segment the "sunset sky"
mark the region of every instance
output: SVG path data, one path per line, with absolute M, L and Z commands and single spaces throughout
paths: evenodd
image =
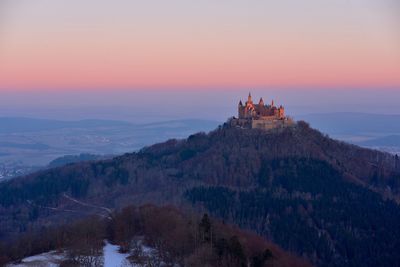
M 389 88 L 396 90 L 400 88 L 400 6 L 398 0 L 280 0 L 272 1 L 204 0 L 198 1 L 176 0 L 142 0 L 0 0 L 0 90 L 4 92 L 45 90 L 54 91 L 122 89 L 126 90 L 153 89 L 268 88 Z

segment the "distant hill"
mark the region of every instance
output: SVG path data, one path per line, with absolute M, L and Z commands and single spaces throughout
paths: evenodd
M 371 114 L 363 113 L 328 113 L 324 114 L 311 114 L 297 117 L 310 122 L 312 126 L 333 137 L 348 142 L 365 147 L 377 149 L 395 154 L 400 154 L 400 115 Z
M 65 165 L 75 163 L 87 161 L 93 161 L 98 160 L 105 159 L 108 157 L 104 156 L 88 154 L 81 154 L 79 155 L 67 155 L 56 159 L 50 162 L 47 167 L 50 168 L 60 167 Z
M 50 148 L 48 145 L 39 143 L 23 143 L 5 142 L 0 142 L 0 147 L 6 148 L 10 148 L 26 150 L 36 150 L 41 151 L 46 150 Z
M 308 121 L 311 126 L 331 135 L 342 134 L 350 134 L 354 135 L 359 134 L 389 134 L 400 133 L 400 115 L 371 114 L 365 113 L 337 112 L 339 113 L 330 113 L 312 114 L 297 116 L 296 119 Z
M 400 135 L 389 135 L 384 137 L 376 138 L 372 139 L 357 143 L 360 145 L 365 146 L 371 146 L 382 147 L 380 146 L 389 147 L 400 147 Z
M 124 121 L 88 119 L 89 120 L 69 121 L 41 119 L 17 117 L 0 117 L 0 134 L 9 133 L 21 133 L 43 131 L 50 131 L 62 129 L 74 129 L 109 128 L 108 127 L 130 129 L 159 129 L 159 130 L 171 128 L 176 129 L 186 129 L 184 130 L 193 129 L 196 133 L 196 130 L 200 130 L 209 129 L 210 127 L 215 128 L 218 122 L 209 120 L 191 119 L 187 119 L 166 121 L 154 122 L 150 123 L 136 124 Z
M 98 120 L 67 121 L 24 118 L 14 118 L 0 117 L 0 165 L 7 165 L 6 173 L 20 173 L 21 169 L 39 168 L 43 168 L 54 159 L 68 155 L 90 154 L 95 155 L 116 155 L 136 151 L 144 146 L 149 145 L 172 138 L 185 138 L 194 133 L 201 131 L 209 131 L 218 126 L 219 122 L 204 120 L 192 119 L 156 122 L 141 124 L 136 124 L 120 121 Z
M 31 118 L 15 117 L 0 117 L 0 134 L 9 133 L 21 133 L 43 131 L 49 131 L 66 128 L 85 128 L 108 127 L 122 127 L 133 126 L 131 123 L 119 121 L 105 120 L 91 120 L 69 121 L 54 120 L 40 119 Z
M 137 152 L 102 161 L 78 163 L 37 173 L 0 184 L 0 240 L 12 240 L 28 230 L 39 231 L 45 226 L 50 227 L 70 223 L 88 214 L 99 214 L 99 209 L 118 209 L 133 204 L 138 205 L 148 203 L 164 205 L 168 203 L 180 207 L 209 213 L 225 221 L 253 231 L 319 266 L 396 266 L 400 261 L 400 207 L 396 202 L 400 196 L 400 165 L 399 158 L 389 154 L 363 148 L 331 139 L 310 127 L 304 122 L 300 122 L 294 127 L 269 131 L 234 128 L 224 125 L 209 133 L 194 134 L 183 140 L 172 140 L 144 148 Z

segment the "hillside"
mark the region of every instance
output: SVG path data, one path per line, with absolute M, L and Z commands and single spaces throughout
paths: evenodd
M 400 194 L 400 166 L 398 158 L 385 153 L 361 148 L 331 139 L 312 129 L 305 122 L 299 122 L 296 127 L 273 131 L 251 130 L 223 126 L 208 134 L 200 133 L 183 140 L 172 140 L 145 148 L 137 153 L 128 154 L 109 160 L 76 164 L 41 172 L 0 184 L 0 240 L 12 239 L 29 230 L 70 222 L 89 214 L 106 216 L 109 209 L 146 203 L 163 204 L 168 203 L 201 211 L 206 210 L 215 216 L 262 235 L 288 250 L 307 258 L 315 264 L 321 266 L 394 266 L 400 262 L 400 228 L 400 207 L 388 198 L 397 199 Z
M 54 255 L 56 266 L 103 266 L 107 267 L 134 266 L 161 266 L 161 262 L 166 266 L 175 266 L 174 264 L 193 267 L 212 266 L 245 266 L 258 267 L 266 266 L 285 267 L 303 267 L 312 266 L 306 262 L 285 252 L 275 245 L 257 236 L 213 219 L 206 214 L 200 217 L 194 214 L 185 214 L 172 207 L 158 207 L 147 205 L 142 207 L 129 206 L 118 212 L 113 213 L 110 218 L 91 217 L 71 225 L 54 228 L 35 235 L 26 235 L 12 246 L 0 248 L 0 266 L 2 257 L 4 262 L 18 259 L 44 252 L 44 255 Z M 118 249 L 120 253 L 114 252 L 113 258 L 121 258 L 119 266 L 107 254 L 111 246 Z M 42 256 L 36 256 L 32 259 L 47 258 Z

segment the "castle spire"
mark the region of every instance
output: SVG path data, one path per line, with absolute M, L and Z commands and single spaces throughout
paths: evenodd
M 239 107 L 243 106 L 241 99 L 238 105 L 241 106 Z
M 260 105 L 264 106 L 264 102 L 262 97 L 261 97 L 259 102 L 259 106 Z
M 248 100 L 247 102 L 249 103 L 252 103 L 252 97 L 250 92 L 249 91 Z
M 271 107 L 274 107 L 274 100 L 272 100 L 271 105 Z

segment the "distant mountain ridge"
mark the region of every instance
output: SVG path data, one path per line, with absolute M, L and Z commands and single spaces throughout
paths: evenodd
M 218 122 L 210 120 L 192 119 L 171 120 L 165 121 L 158 121 L 146 123 L 133 123 L 125 121 L 95 119 L 73 120 L 58 120 L 42 119 L 19 117 L 0 117 L 0 133 L 9 133 L 44 131 L 68 128 L 85 128 L 108 127 L 126 127 L 131 128 L 154 127 L 172 127 L 172 125 L 177 125 L 180 127 L 198 127 L 202 124 L 207 126 L 211 124 L 214 128 Z
M 207 210 L 213 215 L 255 232 L 274 241 L 284 248 L 307 258 L 318 266 L 395 266 L 400 260 L 400 228 L 400 206 L 390 199 L 398 200 L 400 195 L 400 165 L 398 157 L 388 154 L 355 146 L 331 139 L 310 127 L 303 121 L 293 127 L 269 131 L 244 129 L 224 125 L 209 133 L 194 134 L 183 140 L 172 140 L 144 148 L 138 152 L 128 154 L 108 160 L 80 163 L 41 172 L 0 184 L 0 239 L 12 238 L 29 229 L 39 229 L 44 225 L 57 225 L 73 221 L 85 214 L 97 214 L 96 208 L 84 207 L 72 201 L 71 197 L 99 206 L 118 209 L 127 205 L 148 203 L 161 204 L 170 203 L 178 206 L 191 207 L 196 210 Z
M 40 119 L 20 117 L 0 117 L 0 133 L 6 133 L 25 132 L 44 131 L 60 129 L 65 128 L 90 128 L 102 126 L 102 127 L 119 126 L 134 126 L 131 123 L 122 121 L 106 120 L 102 120 L 90 119 L 74 121 L 53 120 L 47 119 Z
M 296 116 L 296 119 L 308 121 L 312 127 L 317 128 L 324 133 L 335 134 L 352 134 L 354 135 L 362 133 L 376 133 L 387 134 L 400 133 L 400 115 L 394 114 L 374 114 L 350 112 L 338 112 L 334 113 L 319 113 Z
M 103 156 L 88 154 L 82 154 L 78 155 L 67 155 L 56 159 L 50 162 L 47 167 L 52 168 L 61 167 L 68 164 L 71 164 L 80 162 L 100 160 L 104 159 L 111 158 L 111 156 Z
M 368 146 L 387 146 L 400 147 L 400 135 L 390 135 L 382 137 L 381 137 L 359 142 L 359 145 Z
M 194 133 L 201 131 L 209 131 L 215 128 L 219 123 L 215 121 L 192 119 L 152 122 L 137 124 L 122 121 L 96 120 L 66 121 L 24 118 L 0 117 L 0 166 L 5 165 L 4 171 L 0 169 L 0 176 L 13 177 L 8 174 L 17 173 L 24 173 L 33 168 L 44 168 L 51 160 L 68 155 L 90 154 L 97 155 L 115 155 L 138 150 L 144 146 L 149 145 L 172 138 L 185 138 Z

